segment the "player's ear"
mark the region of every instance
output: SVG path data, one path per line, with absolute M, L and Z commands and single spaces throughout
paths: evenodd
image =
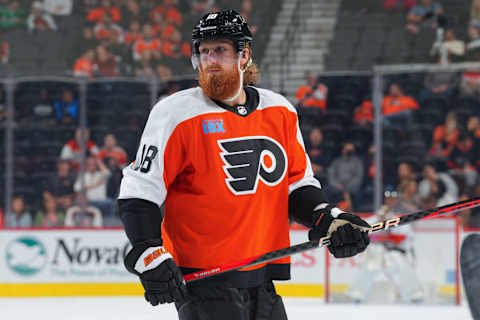
M 248 67 L 250 59 L 250 49 L 248 48 L 244 48 L 241 53 L 241 57 L 240 64 L 242 66 L 242 70 L 244 70 Z

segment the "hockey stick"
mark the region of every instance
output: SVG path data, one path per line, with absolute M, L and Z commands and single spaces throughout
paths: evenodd
M 226 272 L 248 267 L 275 260 L 298 253 L 320 247 L 327 246 L 330 244 L 330 236 L 326 236 L 317 241 L 309 241 L 256 256 L 252 257 L 232 263 L 202 270 L 188 274 L 183 277 L 186 282 L 196 281 L 202 279 Z M 375 232 L 412 223 L 413 222 L 443 215 L 456 213 L 465 210 L 480 206 L 480 197 L 454 203 L 428 210 L 414 213 L 386 220 L 375 224 L 369 229 L 369 233 Z

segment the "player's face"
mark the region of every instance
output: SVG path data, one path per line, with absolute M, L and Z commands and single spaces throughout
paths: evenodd
M 227 40 L 211 40 L 202 42 L 199 47 L 200 56 L 199 73 L 199 83 L 205 94 L 210 98 L 222 101 L 235 95 L 240 85 L 240 74 L 238 68 L 238 56 L 231 41 Z
M 237 55 L 234 48 L 232 41 L 228 40 L 207 40 L 200 43 L 199 49 L 200 65 L 209 73 L 213 73 L 220 72 L 222 68 L 226 69 L 230 68 L 237 63 Z

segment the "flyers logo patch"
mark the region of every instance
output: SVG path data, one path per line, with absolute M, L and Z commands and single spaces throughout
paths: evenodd
M 250 136 L 238 138 L 221 140 L 217 141 L 222 151 L 220 155 L 224 163 L 223 169 L 227 176 L 225 180 L 228 188 L 236 195 L 252 194 L 256 192 L 259 180 L 269 186 L 276 186 L 284 177 L 286 172 L 287 162 L 286 152 L 278 142 L 268 137 L 262 136 Z

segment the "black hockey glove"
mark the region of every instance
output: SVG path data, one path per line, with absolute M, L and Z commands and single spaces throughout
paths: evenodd
M 343 258 L 353 256 L 364 251 L 370 242 L 368 231 L 370 225 L 358 216 L 344 212 L 332 205 L 325 204 L 322 208 L 318 209 L 314 212 L 313 226 L 309 232 L 309 240 L 319 241 L 323 237 L 330 235 L 330 244 L 328 247 L 329 251 L 337 258 Z
M 145 290 L 145 298 L 151 305 L 155 306 L 159 304 L 175 302 L 181 301 L 185 299 L 187 292 L 186 286 L 181 273 L 178 267 L 170 254 L 162 245 L 161 240 L 153 240 L 135 244 L 126 256 L 124 260 L 124 264 L 128 271 L 139 276 L 142 284 Z

